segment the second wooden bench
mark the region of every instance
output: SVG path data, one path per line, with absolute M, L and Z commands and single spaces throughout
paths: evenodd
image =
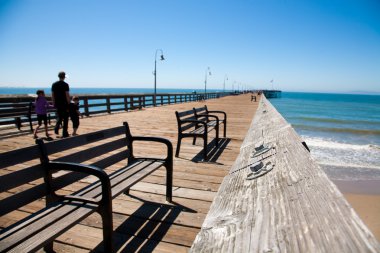
M 193 145 L 195 145 L 196 139 L 197 137 L 201 137 L 203 140 L 203 156 L 204 160 L 207 160 L 207 154 L 208 132 L 215 130 L 216 134 L 215 143 L 217 147 L 219 143 L 219 125 L 223 123 L 224 127 L 224 137 L 226 137 L 226 132 L 227 116 L 225 112 L 221 111 L 209 111 L 206 106 L 199 108 L 194 108 L 190 110 L 179 112 L 177 111 L 175 112 L 177 120 L 178 128 L 178 138 L 176 152 L 176 157 L 180 156 L 179 155 L 181 142 L 182 138 L 186 138 L 189 137 L 193 138 Z M 222 120 L 216 115 L 212 114 L 214 113 L 224 114 Z

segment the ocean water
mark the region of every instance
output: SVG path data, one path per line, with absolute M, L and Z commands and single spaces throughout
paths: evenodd
M 331 179 L 336 180 L 363 180 L 380 179 L 380 95 L 374 95 L 328 94 L 320 93 L 308 93 L 282 92 L 282 97 L 277 99 L 271 99 L 270 101 L 306 142 L 311 151 L 311 154 L 314 160 L 321 165 Z

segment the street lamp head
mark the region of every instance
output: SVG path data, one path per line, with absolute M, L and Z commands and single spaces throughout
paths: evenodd
M 207 74 L 211 76 L 211 72 L 210 67 L 207 67 L 206 74 L 207 76 Z
M 164 58 L 162 49 L 156 49 L 155 56 L 154 73 L 153 71 L 154 75 L 154 92 L 153 101 L 153 105 L 156 106 L 156 97 L 157 89 L 156 91 L 157 83 L 157 79 L 156 81 L 157 76 L 156 65 L 157 65 L 156 61 L 157 63 L 157 54 L 160 50 L 161 55 L 160 56 L 160 60 L 162 61 L 166 59 Z

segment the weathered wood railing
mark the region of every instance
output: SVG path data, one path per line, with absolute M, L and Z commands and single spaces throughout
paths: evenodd
M 95 95 L 75 94 L 75 93 L 71 95 L 78 95 L 80 99 L 80 111 L 86 116 L 105 113 L 111 113 L 121 111 L 128 111 L 153 106 L 153 94 L 113 94 Z M 30 102 L 34 102 L 35 98 L 31 96 L 19 95 L 10 96 L 0 96 L 0 116 L 4 115 L 5 116 L 0 118 L 0 125 L 7 125 L 15 123 L 19 125 L 26 122 L 29 122 L 29 118 L 22 115 L 20 115 L 18 108 L 28 106 Z M 201 93 L 179 93 L 175 94 L 168 93 L 166 94 L 160 93 L 156 95 L 156 104 L 157 106 L 203 100 L 213 99 L 225 96 L 231 94 L 228 92 L 212 92 L 207 94 Z M 36 117 L 32 112 L 31 121 L 36 121 Z M 48 100 L 52 99 L 48 96 L 46 96 Z M 55 118 L 54 113 L 51 118 Z
M 312 160 L 300 137 L 263 95 L 249 130 L 242 145 L 240 154 L 231 169 L 229 174 L 224 179 L 200 231 L 195 240 L 190 252 L 303 252 L 380 252 L 380 245 L 337 188 L 328 178 L 321 168 Z

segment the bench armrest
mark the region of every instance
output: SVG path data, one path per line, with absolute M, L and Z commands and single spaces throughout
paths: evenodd
M 208 111 L 208 113 L 220 113 L 224 115 L 224 119 L 228 118 L 227 117 L 226 113 L 223 111 Z
M 132 145 L 134 141 L 142 141 L 164 143 L 167 147 L 167 157 L 164 159 L 167 160 L 172 160 L 173 158 L 173 147 L 171 142 L 167 139 L 159 137 L 141 136 L 132 136 L 131 139 Z M 133 158 L 133 153 L 132 156 Z
M 44 180 L 47 184 L 49 193 L 53 194 L 53 195 L 62 199 L 73 200 L 77 200 L 88 203 L 97 204 L 101 205 L 102 204 L 107 205 L 112 202 L 111 191 L 111 186 L 109 178 L 107 174 L 101 169 L 97 167 L 93 166 L 75 163 L 54 161 L 48 162 L 46 168 L 47 168 L 48 178 Z M 98 178 L 101 184 L 102 192 L 102 198 L 100 201 L 96 201 L 95 199 L 78 196 L 70 195 L 66 196 L 58 195 L 53 191 L 51 175 L 52 171 L 56 171 L 59 170 L 65 170 L 75 172 L 86 173 L 84 174 L 92 175 Z

